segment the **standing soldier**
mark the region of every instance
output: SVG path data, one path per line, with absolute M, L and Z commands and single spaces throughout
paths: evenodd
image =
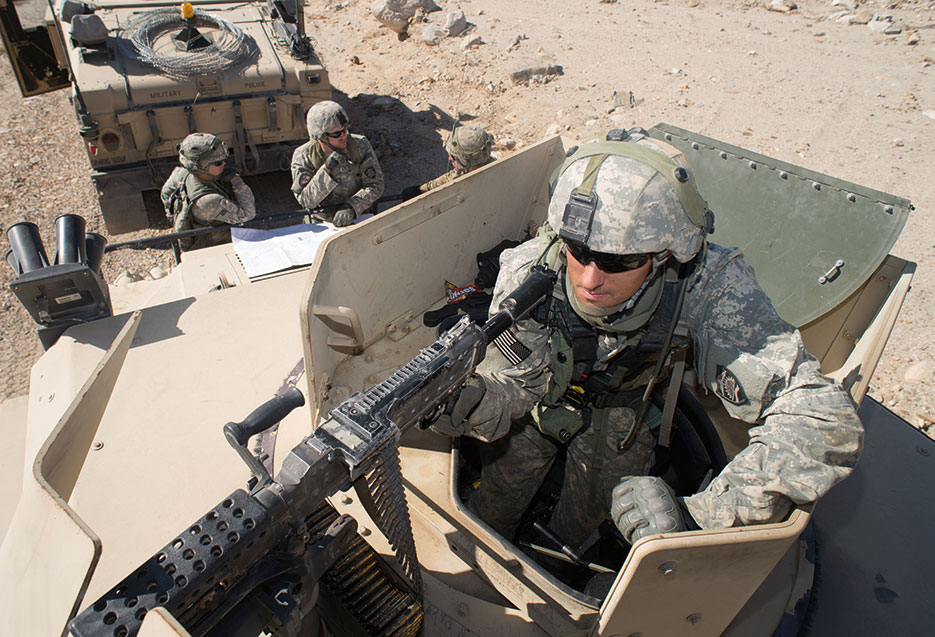
M 343 108 L 333 101 L 322 101 L 311 107 L 306 115 L 310 141 L 294 150 L 291 166 L 293 181 L 291 189 L 302 206 L 310 210 L 322 205 L 339 205 L 338 211 L 314 213 L 313 218 L 318 221 L 330 221 L 336 226 L 341 227 L 349 225 L 362 214 L 373 211 L 375 203 L 384 192 L 384 176 L 370 142 L 363 136 L 348 133 L 348 118 Z
M 432 426 L 439 432 L 495 441 L 479 487 L 468 504 L 509 540 L 561 447 L 566 451 L 564 482 L 549 525 L 568 544 L 579 547 L 604 518 L 611 517 L 628 541 L 694 526 L 709 529 L 779 521 L 795 506 L 814 502 L 853 470 L 862 447 L 863 430 L 849 395 L 839 384 L 820 374 L 819 362 L 806 351 L 798 331 L 780 318 L 739 251 L 705 242 L 713 220 L 696 188 L 691 170 L 681 152 L 637 129 L 625 136 L 618 130 L 605 141 L 583 145 L 561 167 L 549 205 L 548 221 L 537 237 L 503 254 L 491 308 L 541 263 L 559 272 L 553 293 L 543 306 L 499 337 L 478 371 L 465 385 L 451 411 Z M 749 442 L 701 492 L 677 499 L 663 478 L 650 476 L 657 444 L 666 445 L 647 425 L 644 388 L 672 373 L 674 359 L 685 347 L 694 350 L 693 365 L 704 388 L 718 396 L 729 414 L 751 424 Z
M 410 186 L 403 190 L 402 194 L 405 198 L 410 198 L 437 188 L 463 175 L 494 161 L 491 155 L 493 137 L 483 129 L 479 127 L 469 125 L 456 127 L 446 143 L 445 148 L 448 153 L 448 159 L 453 168 L 448 172 L 420 186 Z
M 176 167 L 161 190 L 161 197 L 168 216 L 176 231 L 181 231 L 223 224 L 237 224 L 255 218 L 255 202 L 253 193 L 236 171 L 225 163 L 230 152 L 225 143 L 215 135 L 206 133 L 194 133 L 187 136 L 179 146 L 179 160 L 182 167 Z M 218 244 L 230 239 L 229 231 L 225 229 L 194 237 L 182 238 L 180 242 L 183 251 Z

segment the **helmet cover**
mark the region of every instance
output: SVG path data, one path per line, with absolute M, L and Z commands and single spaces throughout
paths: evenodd
M 587 248 L 593 251 L 614 254 L 661 253 L 669 250 L 680 263 L 690 261 L 703 246 L 704 229 L 691 221 L 670 176 L 663 175 L 658 168 L 628 156 L 607 154 L 598 167 L 591 191 L 596 201 L 586 241 Z M 583 185 L 586 170 L 592 158 L 586 156 L 569 164 L 557 179 L 548 210 L 548 223 L 557 233 L 562 234 L 565 211 L 573 191 Z M 706 208 L 697 191 L 691 169 L 684 155 L 671 145 L 649 137 L 641 136 L 629 142 L 613 142 L 617 144 L 637 144 L 663 156 L 658 158 L 676 174 L 680 183 Z M 587 144 L 577 152 L 587 151 Z
M 483 129 L 479 127 L 469 125 L 456 127 L 444 146 L 446 150 L 464 169 L 471 169 L 484 165 L 489 160 L 492 143 L 492 136 Z
M 225 143 L 215 135 L 207 133 L 193 133 L 184 138 L 179 147 L 179 160 L 182 166 L 192 172 L 205 172 L 210 164 L 228 158 L 229 151 Z
M 333 101 L 325 100 L 315 104 L 308 110 L 306 121 L 310 138 L 320 140 L 325 136 L 325 133 L 336 131 L 348 125 L 349 120 L 345 111 L 340 105 Z

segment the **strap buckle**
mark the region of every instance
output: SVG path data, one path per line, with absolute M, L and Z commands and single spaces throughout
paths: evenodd
M 586 194 L 582 194 L 577 189 L 573 189 L 564 210 L 562 225 L 559 235 L 561 239 L 583 245 L 587 243 L 590 233 L 597 202 L 597 191 L 591 190 Z

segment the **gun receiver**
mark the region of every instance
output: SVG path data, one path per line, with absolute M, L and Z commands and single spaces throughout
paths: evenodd
M 289 453 L 274 481 L 245 445 L 250 437 L 267 429 L 305 401 L 300 391 L 294 388 L 255 409 L 243 422 L 225 424 L 224 434 L 259 480 L 249 494 L 239 488 L 68 624 L 76 637 L 99 635 L 135 636 L 147 611 L 162 605 L 193 634 L 255 634 L 264 628 L 274 634 L 290 634 L 298 626 L 308 626 L 308 612 L 315 607 L 319 581 L 329 582 L 330 567 L 339 559 L 344 570 L 358 546 L 369 548 L 356 534 L 356 526 L 348 516 L 338 517 L 324 498 L 353 484 L 371 516 L 392 545 L 412 591 L 381 593 L 380 603 L 393 604 L 395 615 L 381 614 L 394 630 L 364 626 L 372 633 L 399 635 L 415 634 L 421 624 L 421 579 L 399 464 L 397 441 L 402 431 L 436 417 L 485 356 L 487 345 L 542 301 L 554 286 L 555 273 L 537 265 L 523 283 L 500 304 L 498 313 L 480 328 L 467 317 L 381 383 L 348 398 L 329 413 L 329 417 Z M 269 611 L 258 620 L 257 607 Z M 386 568 L 384 578 L 399 578 Z

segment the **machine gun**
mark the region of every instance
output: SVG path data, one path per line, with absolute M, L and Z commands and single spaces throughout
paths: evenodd
M 498 312 L 481 327 L 466 317 L 384 381 L 341 402 L 318 427 L 289 453 L 274 480 L 246 446 L 249 438 L 273 425 L 305 401 L 296 387 L 260 406 L 240 423 L 227 423 L 223 433 L 252 470 L 256 481 L 250 492 L 237 489 L 69 623 L 69 630 L 78 637 L 97 635 L 135 636 L 147 611 L 162 605 L 192 634 L 255 635 L 264 629 L 275 635 L 317 635 L 321 624 L 318 614 L 319 582 L 323 583 L 371 635 L 416 635 L 421 627 L 421 578 L 399 464 L 398 439 L 410 427 L 429 424 L 453 403 L 461 386 L 485 356 L 488 344 L 541 302 L 552 289 L 556 273 L 536 265 L 526 280 L 499 305 Z M 324 498 L 352 484 L 374 521 L 391 543 L 406 580 L 385 566 L 357 535 L 353 518 L 337 515 Z

